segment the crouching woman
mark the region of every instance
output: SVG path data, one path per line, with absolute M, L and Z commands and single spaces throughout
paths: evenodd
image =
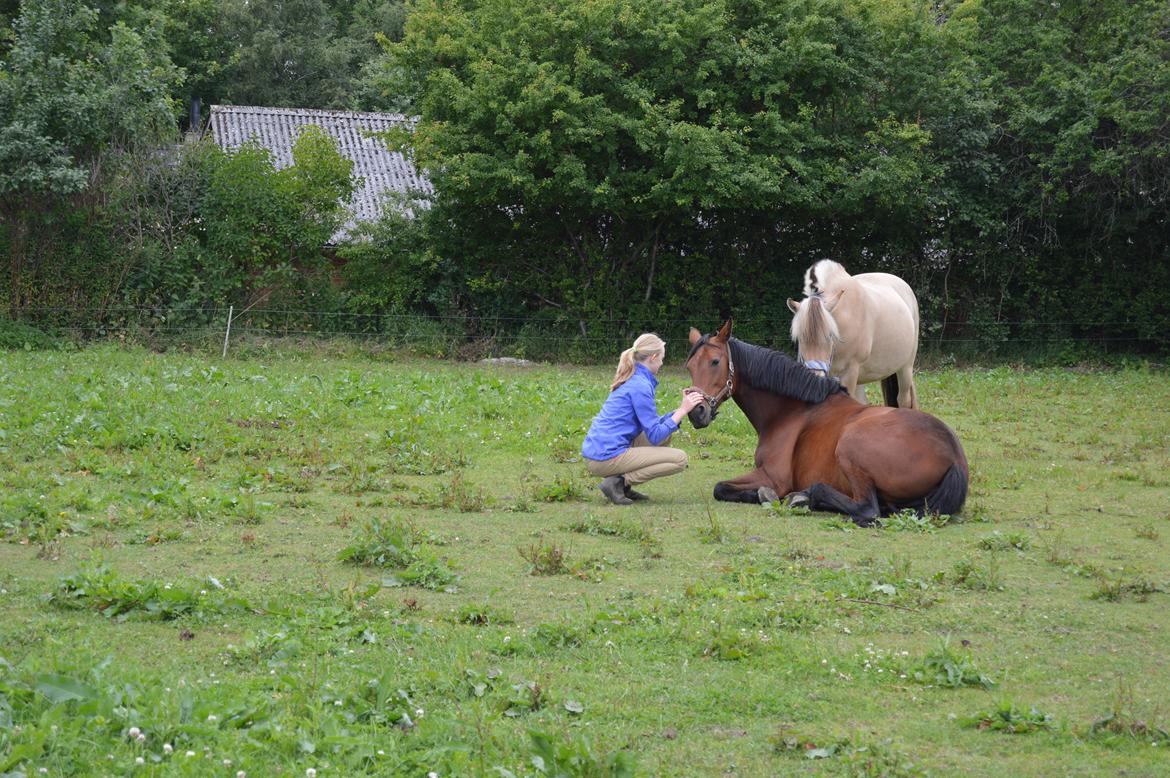
M 655 394 L 658 383 L 657 374 L 665 359 L 665 342 L 655 334 L 647 333 L 639 336 L 621 355 L 608 398 L 593 420 L 582 447 L 582 454 L 589 472 L 603 478 L 598 488 L 613 504 L 624 505 L 648 498 L 632 488 L 653 479 L 681 472 L 687 465 L 687 455 L 682 450 L 665 446 L 685 416 L 705 398 L 695 389 L 684 389 L 682 403 L 673 412 L 658 415 Z

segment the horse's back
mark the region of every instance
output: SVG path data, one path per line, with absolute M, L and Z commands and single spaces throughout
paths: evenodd
M 867 273 L 851 277 L 840 298 L 834 313 L 844 341 L 853 340 L 853 350 L 859 361 L 859 383 L 866 383 L 884 378 L 913 363 L 917 354 L 919 327 L 919 315 L 916 297 L 906 282 L 894 275 L 883 273 Z

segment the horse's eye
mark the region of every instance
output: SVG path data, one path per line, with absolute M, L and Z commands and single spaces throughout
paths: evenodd
M 714 358 L 711 362 L 711 366 L 714 367 L 718 366 L 719 362 L 719 360 Z

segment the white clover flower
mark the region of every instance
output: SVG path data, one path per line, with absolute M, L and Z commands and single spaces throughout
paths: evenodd
M 140 733 L 135 739 L 138 744 L 144 744 L 147 739 L 145 733 Z
M 136 765 L 140 766 L 145 764 L 145 760 L 143 757 L 139 756 L 140 757 L 136 757 L 135 762 Z
M 236 778 L 246 778 L 246 772 L 242 770 L 238 770 L 236 774 Z
M 416 717 L 423 717 L 425 712 L 423 708 L 420 708 L 416 709 Z
M 315 768 L 310 767 L 306 769 L 306 778 L 316 778 L 317 772 Z
M 139 736 L 141 731 L 138 727 L 134 726 L 128 730 L 128 735 L 131 739 L 135 739 Z
M 187 757 L 192 757 L 196 756 L 196 752 L 192 751 L 193 750 L 189 750 L 185 753 Z
M 217 720 L 217 716 L 213 714 L 209 714 L 207 717 L 207 721 L 210 722 L 216 722 Z
M 229 759 L 223 759 L 223 763 L 222 761 L 224 767 L 228 767 L 232 766 L 232 761 Z
M 165 743 L 163 746 L 163 752 L 167 755 L 171 755 L 173 752 L 173 746 L 169 743 Z
M 438 778 L 438 774 L 434 771 L 431 771 L 427 773 L 427 778 Z

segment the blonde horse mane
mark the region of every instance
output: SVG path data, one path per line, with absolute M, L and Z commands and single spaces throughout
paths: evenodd
M 804 296 L 809 297 L 820 296 L 830 308 L 834 307 L 843 292 L 845 282 L 852 277 L 839 262 L 827 259 L 823 259 L 813 264 L 806 270 L 804 278 Z
M 799 307 L 794 316 L 791 327 L 791 339 L 797 343 L 806 343 L 831 344 L 841 340 L 837 323 L 822 298 L 820 294 L 813 294 L 805 299 Z

